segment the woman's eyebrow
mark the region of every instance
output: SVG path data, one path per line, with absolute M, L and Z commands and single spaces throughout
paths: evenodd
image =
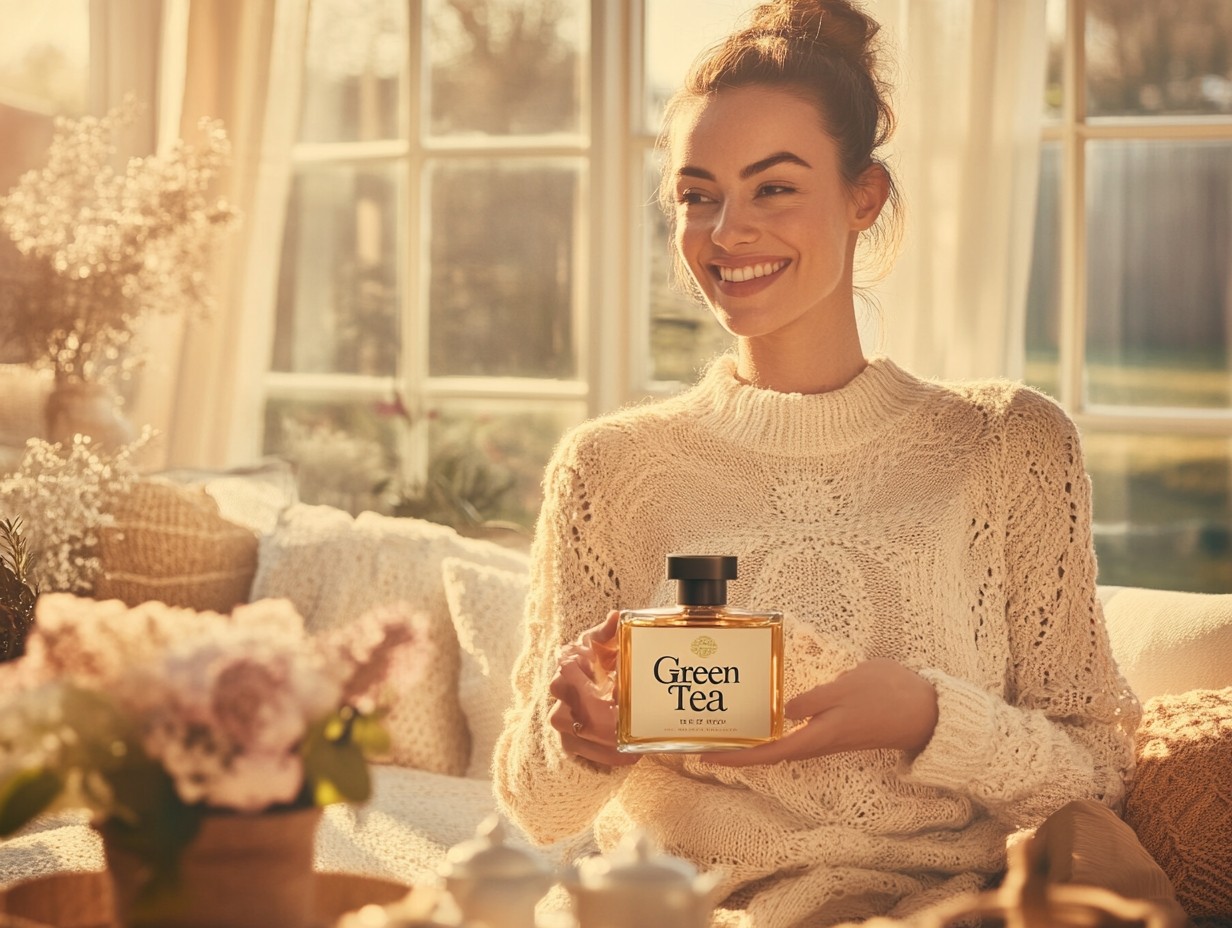
M 748 165 L 741 170 L 739 175 L 742 180 L 746 180 L 775 166 L 782 163 L 791 163 L 807 168 L 811 168 L 810 164 L 800 157 L 790 152 L 784 151 L 772 155 Z M 715 181 L 715 176 L 711 172 L 696 166 L 685 165 L 681 167 L 677 173 L 681 176 L 694 177 L 711 181 Z

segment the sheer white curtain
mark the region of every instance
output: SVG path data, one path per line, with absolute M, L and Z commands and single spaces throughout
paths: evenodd
M 907 205 L 904 247 L 890 275 L 873 289 L 881 308 L 882 335 L 868 347 L 883 349 L 903 365 L 924 376 L 955 378 L 1022 375 L 1023 327 L 1035 213 L 1046 54 L 1045 0 L 872 0 L 867 9 L 885 28 L 891 57 L 897 61 L 896 99 L 899 122 L 890 160 Z
M 164 59 L 164 77 L 175 79 L 166 62 L 176 62 L 175 45 L 180 42 L 183 94 L 163 109 L 183 138 L 195 138 L 200 117 L 221 118 L 232 144 L 232 165 L 219 192 L 242 211 L 243 221 L 226 239 L 211 269 L 210 289 L 216 304 L 209 320 L 188 323 L 159 321 L 161 330 L 148 339 L 162 346 L 148 366 L 141 387 L 139 420 L 154 425 L 162 435 L 159 444 L 165 466 L 222 467 L 251 462 L 260 452 L 261 381 L 269 360 L 291 151 L 297 127 L 308 4 L 302 0 L 262 0 L 226 2 L 170 0 L 166 41 L 173 51 Z

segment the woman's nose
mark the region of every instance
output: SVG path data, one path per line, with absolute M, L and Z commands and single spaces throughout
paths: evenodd
M 712 241 L 717 245 L 726 249 L 753 241 L 758 237 L 759 231 L 748 206 L 729 200 L 722 205 L 711 232 Z

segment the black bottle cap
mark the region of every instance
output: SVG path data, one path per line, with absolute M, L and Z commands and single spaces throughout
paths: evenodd
M 726 581 L 737 577 L 737 557 L 728 555 L 674 555 L 667 555 L 667 578 L 678 580 L 678 592 L 677 601 L 679 605 L 718 606 L 727 604 Z

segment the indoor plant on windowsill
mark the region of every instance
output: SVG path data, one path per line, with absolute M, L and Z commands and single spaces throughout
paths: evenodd
M 229 142 L 220 122 L 202 121 L 202 143 L 194 147 L 179 139 L 165 154 L 129 159 L 122 173 L 113 169 L 115 131 L 133 120 L 138 107 L 131 99 L 101 118 L 58 119 L 44 167 L 27 172 L 0 202 L 0 227 L 15 249 L 11 279 L 0 282 L 0 342 L 16 344 L 19 358 L 54 371 L 55 384 L 47 405 L 47 437 L 54 442 L 65 441 L 79 430 L 113 446 L 127 442 L 134 436 L 117 412 L 113 381 L 129 374 L 136 360 L 130 346 L 140 319 L 150 313 L 203 314 L 208 307 L 206 276 L 212 244 L 236 221 L 235 209 L 209 192 L 229 153 Z
M 130 609 L 117 601 L 96 602 L 62 593 L 40 597 L 25 657 L 0 667 L 0 834 L 9 834 L 51 806 L 85 806 L 93 812 L 112 876 L 119 925 L 306 926 L 313 915 L 313 843 L 321 805 L 369 798 L 368 760 L 387 748 L 373 700 L 398 649 L 411 646 L 417 618 L 399 606 L 376 611 L 327 636 L 311 637 L 289 601 L 263 600 L 222 615 L 147 603 Z

